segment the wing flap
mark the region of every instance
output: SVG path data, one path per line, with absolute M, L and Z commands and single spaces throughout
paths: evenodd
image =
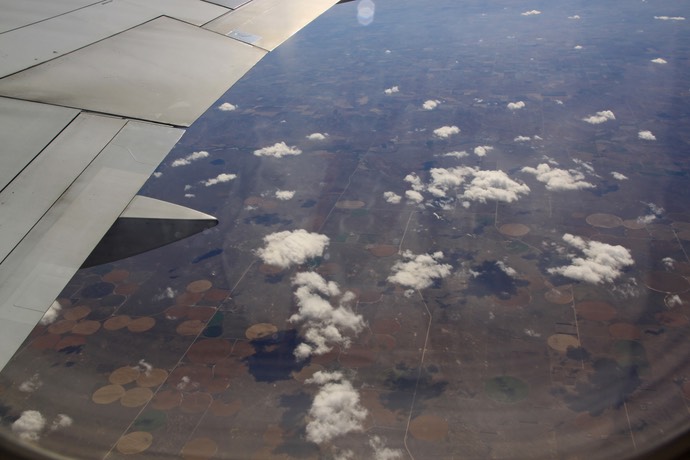
M 27 325 L 22 339 L 27 335 L 110 227 L 113 221 L 118 217 L 159 163 L 182 135 L 183 130 L 147 123 L 128 121 L 124 127 L 107 145 L 96 158 L 10 253 L 0 267 L 0 320 L 10 320 Z M 5 364 L 20 345 L 21 341 L 10 345 L 6 343 L 0 350 L 0 369 Z
M 0 137 L 3 153 L 0 157 L 0 192 L 78 115 L 78 110 L 64 108 L 5 98 L 0 98 Z
M 85 114 L 81 114 L 14 180 L 0 193 L 0 203 L 3 218 L 0 224 L 0 261 L 4 260 L 9 253 L 22 239 L 35 224 L 61 196 L 126 123 L 126 120 Z

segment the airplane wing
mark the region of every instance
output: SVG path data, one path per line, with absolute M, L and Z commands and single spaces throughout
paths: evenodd
M 0 370 L 7 362 L 106 233 L 112 233 L 113 223 L 136 219 L 178 219 L 203 222 L 214 221 L 211 216 L 136 195 L 140 188 L 191 124 L 260 59 L 337 2 L 333 0 L 37 0 L 0 0 L 0 217 Z

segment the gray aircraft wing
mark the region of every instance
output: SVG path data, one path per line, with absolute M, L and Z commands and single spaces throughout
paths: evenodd
M 260 60 L 260 59 L 337 2 L 333 0 L 0 0 L 0 369 L 5 365 L 68 282 L 117 219 L 158 218 L 210 221 L 214 218 L 185 208 L 135 195 L 191 123 Z

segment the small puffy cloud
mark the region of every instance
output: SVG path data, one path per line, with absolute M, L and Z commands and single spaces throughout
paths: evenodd
M 662 259 L 662 262 L 666 270 L 670 270 L 674 269 L 676 261 L 672 258 L 670 257 L 666 257 Z
M 413 190 L 419 191 L 424 189 L 421 178 L 414 173 L 409 173 L 411 174 L 406 175 L 404 179 L 404 181 L 410 183 Z
M 171 166 L 176 167 L 188 165 L 192 162 L 200 159 L 207 158 L 210 154 L 206 151 L 197 151 L 199 152 L 194 152 L 189 155 L 185 157 L 174 160 Z
M 208 180 L 200 181 L 207 187 L 209 187 L 221 183 L 225 183 L 235 179 L 238 176 L 235 174 L 222 173 L 214 178 L 206 179 Z
M 313 133 L 306 136 L 307 139 L 312 140 L 318 140 L 316 141 L 324 140 L 328 137 L 328 133 L 320 133 L 316 132 L 318 133 Z
M 530 16 L 537 15 L 541 14 L 541 11 L 537 10 L 529 10 L 531 11 L 526 11 L 520 14 L 523 16 Z
M 36 373 L 29 379 L 21 383 L 19 387 L 19 391 L 27 393 L 31 393 L 35 391 L 40 388 L 43 384 L 38 373 Z
M 485 202 L 489 200 L 496 200 L 504 202 L 512 202 L 517 200 L 521 194 L 527 194 L 530 190 L 528 186 L 513 180 L 505 173 L 499 170 L 482 170 L 463 166 L 451 168 L 431 168 L 430 173 L 430 179 L 427 184 L 423 184 L 417 175 L 412 174 L 407 176 L 405 180 L 412 183 L 414 189 L 406 191 L 406 197 L 410 200 L 420 204 L 424 199 L 422 192 L 426 192 L 437 198 L 452 200 L 459 198 L 471 201 Z M 454 197 L 452 192 L 456 192 Z
M 678 294 L 673 294 L 675 295 L 670 295 L 665 298 L 665 303 L 668 308 L 673 308 L 675 307 L 683 304 L 682 300 Z
M 19 436 L 20 439 L 27 441 L 38 441 L 41 432 L 44 428 L 46 424 L 46 419 L 39 411 L 31 410 L 25 410 L 21 415 L 11 426 L 12 432 Z
M 646 225 L 651 223 L 661 216 L 665 213 L 665 209 L 662 207 L 650 202 L 641 202 L 648 207 L 648 213 L 643 216 L 639 216 L 636 220 L 638 223 Z
M 436 100 L 427 100 L 422 104 L 422 108 L 425 110 L 432 110 L 436 108 L 439 105 L 440 101 Z
M 652 63 L 661 64 L 667 64 L 667 61 L 664 59 L 660 57 L 651 60 Z
M 195 198 L 196 196 L 196 195 L 191 193 L 188 193 L 184 194 L 184 197 L 187 198 Z
M 615 120 L 615 116 L 613 112 L 609 110 L 600 111 L 593 115 L 583 118 L 582 120 L 588 123 L 593 124 L 600 124 L 610 120 Z
M 439 128 L 438 128 L 433 131 L 434 135 L 440 138 L 444 139 L 449 137 L 460 133 L 460 129 L 456 126 L 443 126 Z
M 407 249 L 402 255 L 403 261 L 396 262 L 392 268 L 393 274 L 386 279 L 389 281 L 407 287 L 419 290 L 426 288 L 432 285 L 436 279 L 441 279 L 449 275 L 452 267 L 448 264 L 443 264 L 439 262 L 443 257 L 443 253 L 439 251 L 432 254 L 424 254 L 416 255 Z
M 453 151 L 444 154 L 441 156 L 448 157 L 460 158 L 467 157 L 469 154 L 465 151 Z
M 397 86 L 393 86 L 393 87 L 385 89 L 384 92 L 385 94 L 389 95 L 400 92 L 399 91 L 399 87 Z
M 582 18 L 578 15 L 574 15 L 572 16 L 568 16 L 568 19 L 574 20 L 578 20 Z
M 373 451 L 373 460 L 395 460 L 400 458 L 404 455 L 401 450 L 393 449 L 385 446 L 385 441 L 378 436 L 372 436 L 369 441 L 369 445 Z
M 528 186 L 513 180 L 504 172 L 499 170 L 478 170 L 474 169 L 471 181 L 466 186 L 462 197 L 472 201 L 478 201 L 483 203 L 489 200 L 493 200 L 510 203 L 519 199 L 519 195 L 523 194 L 527 194 L 531 191 Z
M 294 191 L 282 190 L 278 190 L 275 192 L 275 196 L 278 200 L 285 201 L 289 200 L 293 198 L 296 192 Z
M 515 142 L 527 142 L 531 141 L 531 137 L 527 136 L 519 135 L 512 140 Z
M 423 195 L 419 192 L 415 190 L 407 190 L 405 193 L 405 197 L 410 201 L 416 203 L 421 203 L 424 199 Z
M 298 312 L 289 318 L 290 323 L 301 323 L 303 342 L 296 347 L 294 354 L 297 359 L 302 360 L 314 355 L 321 355 L 327 353 L 336 345 L 346 348 L 350 346 L 351 340 L 347 334 L 359 334 L 365 326 L 362 316 L 353 312 L 350 305 L 355 299 L 355 295 L 351 292 L 346 292 L 341 298 L 337 306 L 332 305 L 329 298 L 340 295 L 340 290 L 337 284 L 332 281 L 328 282 L 320 275 L 314 272 L 297 273 L 292 284 L 296 286 L 295 297 L 299 308 Z
M 53 323 L 58 318 L 59 314 L 63 307 L 56 299 L 44 314 L 40 321 L 40 325 L 48 325 Z
M 391 191 L 385 191 L 383 195 L 386 202 L 393 204 L 397 204 L 400 203 L 402 197 Z
M 655 135 L 650 131 L 646 130 L 644 130 L 638 132 L 638 138 L 644 140 L 655 141 L 656 139 Z
M 594 184 L 584 181 L 584 176 L 581 172 L 574 170 L 567 170 L 558 168 L 554 168 L 545 163 L 541 163 L 536 168 L 528 167 L 523 167 L 521 171 L 527 173 L 535 175 L 536 179 L 546 185 L 547 190 L 555 191 L 574 190 L 579 190 L 589 188 L 594 188 Z
M 153 173 L 153 177 L 155 178 L 158 178 L 162 177 L 163 173 L 161 172 L 157 171 Z
M 575 50 L 579 50 L 583 49 L 583 46 L 579 45 L 575 45 L 574 48 Z
M 511 102 L 507 104 L 507 107 L 508 109 L 513 111 L 521 109 L 525 107 L 527 105 L 522 101 L 519 101 L 515 102 Z
M 580 237 L 565 233 L 563 239 L 568 245 L 580 251 L 584 256 L 570 255 L 571 265 L 552 268 L 547 271 L 551 274 L 558 274 L 573 279 L 598 284 L 605 282 L 612 282 L 622 274 L 622 269 L 634 263 L 629 250 L 619 245 L 611 245 L 596 241 L 587 241 Z
M 621 173 L 620 172 L 612 171 L 611 174 L 615 180 L 628 180 L 628 177 Z
M 485 145 L 483 146 L 478 146 L 474 148 L 474 154 L 480 157 L 484 156 L 489 152 L 493 150 L 492 146 Z
M 514 277 L 513 278 L 517 276 L 517 274 L 516 270 L 508 266 L 503 262 L 501 261 L 496 261 L 496 266 L 507 275 L 510 277 Z
M 305 383 L 317 384 L 321 386 L 308 413 L 309 419 L 306 428 L 306 440 L 319 444 L 329 441 L 339 436 L 355 431 L 362 431 L 364 421 L 367 415 L 367 410 L 361 405 L 359 393 L 355 390 L 350 382 L 339 372 L 317 371 L 311 379 L 307 379 Z
M 236 110 L 237 106 L 227 102 L 226 102 L 217 107 L 219 110 L 224 111 L 232 111 Z
M 257 250 L 256 254 L 262 259 L 264 263 L 284 268 L 297 264 L 301 264 L 312 258 L 321 256 L 329 243 L 329 238 L 324 235 L 316 233 L 310 233 L 303 229 L 291 231 L 284 231 L 270 234 L 264 237 L 265 247 Z
M 277 158 L 281 158 L 288 155 L 298 155 L 303 152 L 295 146 L 287 146 L 285 142 L 279 142 L 272 146 L 268 146 L 254 151 L 253 154 L 256 156 L 269 156 Z
M 65 414 L 58 414 L 51 424 L 50 430 L 53 431 L 71 426 L 73 423 L 73 419 Z
M 672 16 L 674 17 L 668 16 L 654 16 L 654 19 L 662 20 L 667 21 L 671 20 L 672 21 L 684 21 L 685 19 L 685 17 L 679 16 Z

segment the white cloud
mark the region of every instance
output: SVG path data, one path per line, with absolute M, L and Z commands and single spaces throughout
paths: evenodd
M 505 274 L 513 278 L 517 276 L 517 274 L 516 270 L 506 265 L 505 263 L 501 261 L 497 261 L 496 264 Z
M 385 191 L 383 195 L 386 202 L 393 204 L 397 204 L 400 203 L 402 197 L 391 191 Z
M 388 95 L 389 95 L 400 92 L 399 91 L 399 87 L 398 86 L 394 86 L 392 87 L 384 90 L 384 93 Z
M 293 198 L 296 192 L 295 191 L 283 190 L 278 190 L 275 192 L 275 196 L 278 200 L 285 201 L 289 200 Z
M 406 176 L 405 175 L 404 181 L 410 183 L 412 187 L 413 190 L 418 191 L 425 189 L 420 178 L 415 173 L 411 173 Z
M 55 300 L 44 314 L 40 321 L 40 325 L 48 325 L 53 323 L 58 318 L 59 314 L 62 309 L 62 305 L 56 300 Z
M 372 449 L 374 453 L 373 460 L 395 460 L 401 458 L 403 454 L 401 450 L 393 449 L 385 446 L 385 441 L 378 436 L 374 436 L 369 439 L 369 444 Z
M 364 421 L 367 415 L 367 410 L 361 406 L 359 394 L 348 380 L 344 379 L 340 372 L 317 371 L 311 379 L 306 380 L 306 383 L 315 383 L 322 386 L 315 397 L 308 414 L 310 419 L 306 427 L 307 440 L 319 444 L 329 441 L 339 436 L 355 431 L 362 431 Z
M 591 124 L 600 124 L 610 120 L 615 120 L 615 116 L 613 112 L 609 110 L 600 111 L 595 114 L 582 119 L 584 121 Z
M 324 140 L 329 136 L 328 133 L 320 133 L 316 132 L 318 133 L 313 133 L 306 136 L 307 139 L 312 140 Z
M 298 155 L 303 152 L 295 146 L 287 146 L 285 142 L 280 142 L 273 145 L 274 146 L 269 146 L 256 150 L 253 152 L 255 156 L 269 156 L 277 158 L 281 158 L 288 155 Z
M 492 146 L 485 145 L 483 146 L 478 146 L 474 148 L 474 154 L 480 157 L 484 156 L 489 152 L 493 150 Z
M 628 180 L 628 177 L 621 173 L 620 172 L 612 171 L 611 174 L 615 180 Z
M 194 152 L 189 155 L 185 157 L 174 160 L 171 166 L 176 167 L 188 165 L 192 162 L 203 158 L 207 158 L 210 154 L 206 151 L 197 151 L 199 152 Z
M 329 244 L 329 238 L 324 235 L 316 233 L 310 233 L 303 229 L 291 231 L 284 231 L 270 234 L 264 237 L 265 247 L 257 250 L 256 254 L 267 264 L 285 268 L 295 264 L 301 264 L 312 258 L 317 257 L 322 255 L 324 250 Z
M 575 158 L 572 161 L 586 170 L 591 174 L 596 175 L 596 173 L 594 167 L 589 163 L 585 161 Z
M 46 421 L 45 417 L 38 411 L 32 410 L 25 410 L 21 415 L 12 425 L 12 432 L 18 435 L 22 440 L 29 441 L 37 441 L 40 437 L 40 433 L 43 429 L 45 427 Z
M 428 100 L 423 103 L 422 108 L 425 110 L 432 110 L 436 108 L 439 105 L 440 101 L 436 100 Z
M 579 45 L 575 45 L 574 48 L 575 50 L 579 50 L 583 49 L 583 46 Z
M 225 183 L 235 179 L 238 176 L 235 174 L 222 173 L 214 178 L 210 178 L 201 182 L 207 187 L 209 187 L 221 183 Z
M 661 64 L 667 64 L 667 61 L 664 59 L 660 57 L 651 60 L 652 63 Z
M 466 176 L 472 173 L 473 169 L 466 167 L 457 167 L 449 169 L 443 168 L 432 168 L 430 171 L 431 178 L 426 188 L 427 191 L 436 197 L 445 197 L 449 190 L 458 188 L 463 182 Z
M 535 168 L 529 167 L 525 167 L 520 171 L 535 175 L 537 180 L 546 184 L 547 190 L 557 191 L 570 190 L 579 190 L 587 188 L 593 188 L 594 185 L 583 180 L 584 176 L 581 172 L 574 170 L 569 170 L 554 168 L 545 163 L 541 163 Z
M 663 263 L 666 270 L 673 270 L 675 266 L 676 261 L 672 258 L 670 257 L 666 257 L 662 259 L 662 263 Z
M 415 190 L 408 190 L 405 192 L 405 196 L 408 200 L 418 204 L 422 202 L 424 198 L 422 194 Z
M 407 287 L 413 288 L 418 290 L 426 288 L 432 285 L 436 279 L 440 279 L 449 275 L 452 267 L 451 265 L 438 263 L 443 257 L 443 253 L 439 251 L 432 254 L 424 254 L 416 255 L 407 249 L 402 255 L 404 260 L 395 263 L 392 268 L 393 274 L 386 279 L 389 281 Z
M 442 155 L 444 157 L 449 157 L 460 158 L 467 157 L 469 154 L 465 151 L 451 151 L 453 152 L 449 152 Z
M 434 135 L 440 138 L 447 138 L 453 135 L 460 133 L 460 129 L 456 126 L 443 126 L 439 128 L 438 128 L 433 131 Z
M 675 21 L 681 21 L 685 20 L 685 17 L 679 16 L 670 17 L 668 16 L 654 16 L 654 19 L 662 20 L 666 21 L 670 20 Z
M 527 142 L 531 141 L 531 138 L 528 136 L 519 135 L 512 140 L 515 142 Z
M 192 198 L 196 197 L 196 195 L 191 193 L 188 193 L 184 194 L 184 197 L 187 198 Z
M 512 111 L 521 109 L 525 107 L 527 105 L 522 101 L 518 101 L 516 102 L 511 102 L 507 104 L 507 108 Z
M 19 391 L 27 393 L 31 393 L 35 391 L 40 388 L 43 384 L 38 373 L 35 373 L 31 378 L 21 383 L 19 387 Z
M 226 102 L 217 107 L 219 110 L 224 111 L 232 111 L 236 110 L 237 106 L 227 102 Z
M 571 265 L 552 268 L 547 271 L 551 274 L 558 274 L 573 279 L 598 284 L 605 282 L 612 282 L 622 274 L 621 269 L 634 263 L 629 250 L 619 245 L 611 245 L 595 241 L 585 241 L 583 238 L 566 233 L 562 238 L 567 244 L 583 253 L 584 257 L 570 255 Z
M 161 172 L 157 171 L 153 173 L 153 177 L 158 178 L 159 178 L 164 174 Z
M 149 375 L 153 369 L 153 365 L 149 363 L 143 359 L 140 359 L 138 363 L 137 369 L 146 375 Z
M 638 138 L 644 140 L 655 141 L 656 139 L 655 135 L 650 131 L 648 130 L 642 130 L 644 131 L 639 131 L 638 136 Z
M 669 308 L 673 308 L 675 307 L 683 304 L 682 300 L 678 294 L 674 294 L 674 295 L 667 296 L 665 300 L 666 306 Z
M 53 431 L 71 426 L 73 423 L 73 419 L 65 414 L 58 414 L 51 424 L 50 430 Z
M 293 285 L 298 286 L 294 294 L 299 308 L 298 312 L 290 317 L 289 321 L 293 323 L 302 323 L 303 337 L 305 341 L 296 347 L 294 353 L 297 359 L 301 360 L 313 355 L 319 355 L 329 352 L 335 344 L 347 349 L 352 341 L 345 333 L 359 334 L 365 326 L 362 316 L 353 312 L 350 305 L 356 298 L 352 292 L 345 292 L 335 308 L 328 298 L 340 295 L 340 290 L 337 284 L 332 281 L 328 282 L 320 275 L 314 272 L 303 272 L 297 274 L 293 280 Z
M 533 337 L 537 338 L 541 336 L 541 334 L 533 330 L 534 329 L 525 328 L 524 331 L 525 334 L 530 337 Z
M 537 15 L 541 14 L 541 11 L 537 10 L 529 10 L 531 11 L 526 11 L 520 14 L 523 16 L 530 16 Z
M 582 18 L 578 15 L 574 15 L 572 16 L 568 16 L 568 19 L 574 20 L 578 20 Z
M 517 200 L 521 194 L 527 194 L 531 191 L 527 185 L 512 180 L 505 172 L 498 170 L 479 170 L 473 169 L 473 178 L 466 186 L 462 197 L 474 201 L 478 201 L 483 203 L 489 200 L 495 200 L 509 203 Z
M 413 185 L 413 190 L 406 191 L 406 198 L 419 204 L 425 199 L 421 192 L 426 191 L 435 198 L 462 198 L 466 200 L 485 202 L 489 200 L 496 200 L 504 202 L 512 202 L 517 200 L 521 194 L 527 194 L 530 190 L 527 185 L 514 181 L 505 172 L 498 170 L 480 170 L 476 168 L 463 166 L 451 168 L 431 168 L 430 173 L 430 180 L 425 186 L 416 174 L 407 175 L 405 180 Z M 450 192 L 458 192 L 455 197 Z

